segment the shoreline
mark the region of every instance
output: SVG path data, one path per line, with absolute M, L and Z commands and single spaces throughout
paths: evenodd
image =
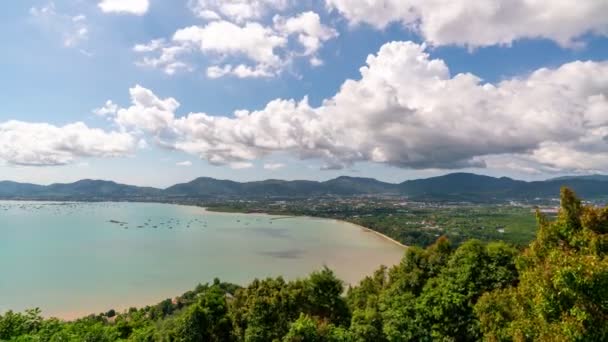
M 354 223 L 348 221 L 340 220 L 334 220 L 339 222 L 348 224 L 359 228 L 365 231 L 365 232 L 372 233 L 378 236 L 383 239 L 387 240 L 405 249 L 409 248 L 409 246 L 405 245 L 402 243 L 384 234 L 367 227 Z
M 379 232 L 358 224 L 344 220 L 304 215 L 271 214 L 266 212 L 227 212 L 210 210 L 206 207 L 197 205 L 189 204 L 154 202 L 142 202 L 145 203 L 150 203 L 166 205 L 172 205 L 189 208 L 193 210 L 199 211 L 204 214 L 213 215 L 227 215 L 269 217 L 277 220 L 294 218 L 295 219 L 302 218 L 308 220 L 323 220 L 329 222 L 334 222 L 340 224 L 345 224 L 357 228 L 361 231 L 367 233 L 373 233 L 379 240 L 388 241 L 402 249 L 409 247 Z M 67 322 L 74 321 L 92 314 L 95 315 L 105 311 L 105 309 L 101 310 L 88 310 L 83 308 L 74 310 L 54 312 L 49 314 L 42 313 L 44 318 L 56 318 Z M 112 308 L 118 312 L 122 312 L 131 307 L 141 308 L 148 305 L 152 305 L 166 298 L 174 298 L 182 294 L 178 290 L 176 293 L 166 296 L 161 295 L 158 300 L 145 300 L 140 303 L 125 303 L 125 305 L 117 305 Z M 87 201 L 12 201 L 20 203 L 27 202 L 31 203 L 60 204 L 91 203 Z M 103 201 L 111 203 L 132 203 L 128 202 Z M 5 202 L 12 202 L 8 200 Z
M 349 221 L 338 219 L 329 218 L 312 216 L 306 215 L 292 215 L 294 214 L 286 215 L 272 214 L 264 212 L 247 213 L 245 212 L 236 212 L 218 211 L 210 210 L 206 207 L 192 206 L 195 207 L 202 208 L 205 212 L 209 213 L 230 214 L 234 214 L 249 215 L 253 216 L 257 215 L 270 216 L 275 217 L 274 220 L 286 219 L 293 218 L 302 218 L 318 220 L 327 220 L 337 222 L 342 224 L 346 224 L 351 225 L 364 231 L 370 233 L 372 233 L 401 247 L 406 248 L 410 247 L 384 234 L 359 224 L 354 223 Z
M 359 224 L 344 220 L 320 217 L 305 215 L 292 215 L 294 214 L 286 215 L 271 214 L 264 212 L 247 213 L 245 212 L 236 212 L 238 214 L 247 215 L 258 215 L 271 216 L 276 217 L 275 220 L 281 219 L 298 218 L 303 218 L 321 220 L 328 220 L 345 224 L 351 225 L 360 229 L 366 232 L 372 233 L 401 247 L 406 248 L 410 247 L 384 234 L 372 229 Z M 210 210 L 206 207 L 198 207 L 203 209 L 209 213 L 218 213 L 231 214 L 236 213 L 234 212 L 230 212 Z
M 4 201 L 9 202 L 13 201 L 16 202 L 44 203 L 53 203 L 57 204 L 66 203 L 143 203 L 156 204 L 173 205 L 192 208 L 201 210 L 208 214 L 232 214 L 248 216 L 261 216 L 266 217 L 271 216 L 274 220 L 294 218 L 302 218 L 326 220 L 334 221 L 355 226 L 367 232 L 373 233 L 393 243 L 405 248 L 410 247 L 384 234 L 367 227 L 351 222 L 344 220 L 304 215 L 271 214 L 266 212 L 253 212 L 249 213 L 245 212 L 234 212 L 211 210 L 207 207 L 190 204 L 186 204 L 149 201 L 142 202 L 124 201 L 101 201 L 97 202 L 87 201 L 73 201 L 41 200 L 6 200 L 0 199 L 0 202 Z

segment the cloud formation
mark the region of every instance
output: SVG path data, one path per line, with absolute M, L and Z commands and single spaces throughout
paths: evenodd
M 604 0 L 582 0 L 578 1 L 562 0 L 545 1 L 531 0 L 486 0 L 482 1 L 470 0 L 325 0 L 327 7 L 340 13 L 351 23 L 355 25 L 363 23 L 382 29 L 392 23 L 399 23 L 418 33 L 429 43 L 435 45 L 456 45 L 474 47 L 494 45 L 507 45 L 519 39 L 543 38 L 552 40 L 564 47 L 574 47 L 581 44 L 579 38 L 588 33 L 608 36 L 608 2 Z
M 132 106 L 118 110 L 115 120 L 119 125 L 152 135 L 161 146 L 193 154 L 214 164 L 242 165 L 276 152 L 290 153 L 298 158 L 322 160 L 326 168 L 335 169 L 361 162 L 376 162 L 404 168 L 422 169 L 435 168 L 451 169 L 500 165 L 529 170 L 545 169 L 576 170 L 608 169 L 608 62 L 571 62 L 554 69 L 541 68 L 528 75 L 489 85 L 471 73 L 452 75 L 444 61 L 430 58 L 425 46 L 410 42 L 390 42 L 381 47 L 377 54 L 369 56 L 358 80 L 347 80 L 336 95 L 313 108 L 304 97 L 302 101 L 276 99 L 257 111 L 237 111 L 233 117 L 217 117 L 202 113 L 193 113 L 180 117 L 175 115 L 180 103 L 173 98 L 161 99 L 150 90 L 137 86 L 131 89 Z
M 282 62 L 280 57 L 275 53 L 275 49 L 287 45 L 287 39 L 276 33 L 270 27 L 265 27 L 258 23 L 247 23 L 242 27 L 227 21 L 214 21 L 205 26 L 193 26 L 181 29 L 175 32 L 173 37 L 173 41 L 179 44 L 192 45 L 204 54 L 229 55 L 238 55 L 243 56 L 255 63 L 256 69 L 265 70 L 269 73 L 274 69 L 278 68 Z M 230 40 L 225 38 L 230 36 Z
M 107 132 L 100 129 L 89 128 L 85 124 L 80 122 L 61 126 L 56 126 L 44 123 L 30 123 L 18 121 L 9 121 L 0 124 L 0 160 L 12 165 L 47 166 L 63 165 L 73 163 L 76 159 L 84 157 L 120 157 L 132 154 L 137 147 L 137 140 L 130 134 L 119 132 Z
M 86 16 L 82 14 L 70 15 L 58 12 L 54 3 L 52 1 L 43 6 L 30 8 L 29 12 L 31 17 L 37 25 L 39 25 L 43 30 L 60 36 L 64 47 L 71 48 L 77 47 L 89 39 L 89 28 Z
M 269 10 L 280 11 L 286 9 L 291 0 L 190 0 L 190 7 L 195 14 L 202 19 L 213 20 L 224 18 L 233 22 L 242 23 L 246 21 L 256 20 L 262 18 Z
M 178 29 L 170 40 L 162 38 L 153 40 L 145 44 L 137 44 L 132 50 L 144 56 L 135 64 L 142 66 L 160 69 L 169 75 L 181 70 L 195 70 L 194 66 L 187 62 L 188 57 L 193 55 L 197 52 L 207 57 L 210 62 L 206 69 L 206 75 L 212 79 L 228 76 L 240 78 L 265 78 L 277 76 L 297 58 L 307 58 L 312 66 L 317 66 L 323 64 L 317 53 L 325 42 L 338 36 L 337 31 L 321 23 L 321 18 L 317 13 L 309 11 L 290 17 L 274 16 L 272 26 L 255 21 L 242 22 L 229 16 L 236 21 L 227 20 L 215 12 L 206 14 L 210 21 L 203 25 L 195 25 Z M 237 1 L 231 2 L 222 2 L 221 6 L 233 5 L 237 8 L 252 6 L 257 8 L 263 4 L 267 5 L 272 1 L 244 2 Z M 240 16 L 237 18 L 256 18 L 257 14 L 249 16 Z
M 129 14 L 136 15 L 140 16 L 146 14 L 149 8 L 149 0 L 101 0 L 98 5 L 102 12 L 106 13 Z
M 186 70 L 192 70 L 192 67 L 187 63 L 181 60 L 181 57 L 191 51 L 190 47 L 185 45 L 171 44 L 166 42 L 165 39 L 156 39 L 144 44 L 138 44 L 134 46 L 133 51 L 137 53 L 148 54 L 134 64 L 138 66 L 143 67 L 147 67 L 161 70 L 168 75 L 172 75 L 179 71 Z
M 305 50 L 300 53 L 304 56 L 315 56 L 317 52 L 321 47 L 322 43 L 338 36 L 338 32 L 334 29 L 322 24 L 320 17 L 316 12 L 308 11 L 295 16 L 287 18 L 276 15 L 273 19 L 275 29 L 285 35 L 297 35 L 297 40 Z

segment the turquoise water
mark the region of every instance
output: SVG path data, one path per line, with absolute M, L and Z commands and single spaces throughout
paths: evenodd
M 164 298 L 171 298 L 217 277 L 225 281 L 244 284 L 257 277 L 282 276 L 291 279 L 303 276 L 326 265 L 335 270 L 339 277 L 352 284 L 372 273 L 381 264 L 390 265 L 398 263 L 403 253 L 403 248 L 377 235 L 350 224 L 329 220 L 306 218 L 286 218 L 258 215 L 211 213 L 201 208 L 162 204 L 114 203 L 0 202 L 0 312 L 40 307 L 46 316 L 73 318 L 92 313 L 157 303 Z

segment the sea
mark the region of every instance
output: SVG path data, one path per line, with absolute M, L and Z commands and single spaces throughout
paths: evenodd
M 173 298 L 193 288 L 200 283 L 212 282 L 215 278 L 242 285 L 256 278 L 281 276 L 287 279 L 301 278 L 327 265 L 347 285 L 356 283 L 382 265 L 392 266 L 400 261 L 405 248 L 379 235 L 352 224 L 339 221 L 304 217 L 288 217 L 254 214 L 214 213 L 199 207 L 165 204 L 104 202 L 100 203 L 0 201 L 0 313 L 10 310 L 21 311 L 30 308 L 41 308 L 43 316 L 73 319 L 90 314 L 155 304 L 167 298 Z

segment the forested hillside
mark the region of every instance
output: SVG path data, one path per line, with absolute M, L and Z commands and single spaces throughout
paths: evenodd
M 561 187 L 567 186 L 590 200 L 607 200 L 608 182 L 604 176 L 598 175 L 590 177 L 566 177 L 542 181 L 527 182 L 504 177 L 498 178 L 467 173 L 453 173 L 446 175 L 424 179 L 409 180 L 398 184 L 386 183 L 370 178 L 347 177 L 343 176 L 323 182 L 302 180 L 287 181 L 283 180 L 270 180 L 247 182 L 240 182 L 203 177 L 195 179 L 187 183 L 177 184 L 164 189 L 119 184 L 111 181 L 91 180 L 81 180 L 73 183 L 63 184 L 39 185 L 0 181 L 0 199 L 97 201 L 106 200 L 168 201 L 177 202 L 197 200 L 202 201 L 232 199 L 291 199 L 315 197 L 380 196 L 401 196 L 412 200 L 425 201 L 446 201 L 487 203 L 517 200 L 530 201 L 549 200 L 555 197 Z
M 391 269 L 381 268 L 353 288 L 345 289 L 343 284 L 328 268 L 315 273 L 303 280 L 287 281 L 281 278 L 256 280 L 244 288 L 217 281 L 209 285 L 202 285 L 174 300 L 167 300 L 157 305 L 118 314 L 112 311 L 70 322 L 41 318 L 38 309 L 22 313 L 7 312 L 0 317 L 0 340 L 21 341 L 282 341 L 290 342 L 375 341 L 608 341 L 608 208 L 584 207 L 569 189 L 561 193 L 561 209 L 556 220 L 552 222 L 538 213 L 538 237 L 522 252 L 502 242 L 485 244 L 473 239 L 455 248 L 444 237 L 426 249 L 409 247 L 400 264 Z

